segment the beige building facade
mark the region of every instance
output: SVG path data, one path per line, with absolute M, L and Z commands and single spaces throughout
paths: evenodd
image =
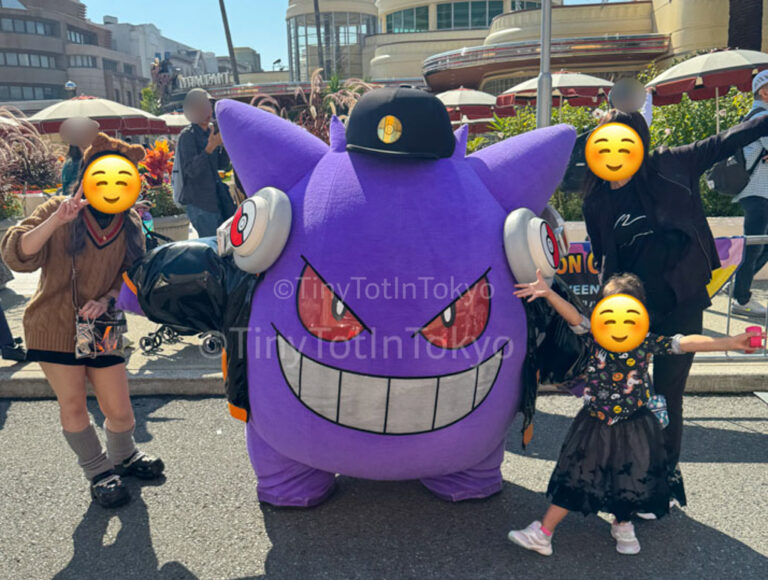
M 135 107 L 139 106 L 141 90 L 149 80 L 140 76 L 139 62 L 137 58 L 111 49 L 111 34 L 108 30 L 87 20 L 85 6 L 76 0 L 15 0 L 2 2 L 0 6 L 0 105 L 12 105 L 27 113 L 33 113 L 71 95 L 64 87 L 69 80 L 76 84 L 76 94 L 104 97 Z
M 424 77 L 432 89 L 441 90 L 462 85 L 498 92 L 520 80 L 535 75 L 538 69 L 540 25 L 540 0 L 445 1 L 441 0 L 328 0 L 320 3 L 323 14 L 356 13 L 376 17 L 375 31 L 367 29 L 360 47 L 360 67 L 355 60 L 354 72 L 372 81 L 420 80 Z M 605 3 L 600 1 L 581 5 L 564 5 L 562 0 L 554 0 L 552 25 L 553 39 L 553 69 L 562 68 L 606 75 L 629 74 L 654 61 L 663 66 L 675 58 L 703 49 L 724 48 L 728 45 L 729 0 L 643 0 Z M 309 15 L 314 23 L 312 0 L 290 0 L 287 17 L 291 42 L 291 71 L 298 63 L 305 72 L 319 61 L 311 41 L 317 37 L 307 26 Z M 303 46 L 296 44 L 296 36 L 291 36 L 291 19 L 304 16 Z M 768 0 L 763 3 L 763 50 L 768 49 Z M 291 80 L 305 80 L 295 75 Z

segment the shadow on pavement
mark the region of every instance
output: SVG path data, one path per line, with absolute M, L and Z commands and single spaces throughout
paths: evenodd
M 4 289 L 0 290 L 0 300 L 3 308 L 6 312 L 18 305 L 26 303 L 30 298 L 16 292 L 8 287 Z
M 131 397 L 135 418 L 135 424 L 134 439 L 139 444 L 148 442 L 152 440 L 153 436 L 148 429 L 148 424 L 153 423 L 179 421 L 184 419 L 150 417 L 154 412 L 175 399 L 170 397 Z M 97 401 L 94 397 L 89 397 L 87 403 L 88 409 L 93 417 L 94 423 L 103 430 L 105 417 L 100 408 Z
M 559 528 L 554 543 L 555 555 L 547 558 L 511 545 L 505 537 L 511 527 L 522 527 L 540 517 L 547 505 L 544 495 L 507 483 L 501 494 L 484 501 L 449 505 L 433 497 L 416 482 L 396 483 L 341 479 L 339 493 L 327 503 L 311 511 L 286 511 L 262 506 L 265 524 L 272 546 L 265 563 L 265 578 L 595 578 L 620 577 L 623 571 L 629 572 L 627 557 L 617 554 L 606 520 L 593 516 L 570 515 Z M 682 512 L 678 512 L 657 522 L 639 522 L 636 529 L 644 551 L 631 561 L 631 578 L 708 578 L 727 569 L 729 578 L 760 578 L 765 565 L 764 556 L 721 532 L 690 519 Z
M 114 510 L 107 510 L 92 503 L 73 534 L 74 554 L 68 565 L 53 577 L 57 580 L 81 580 L 85 578 L 139 578 L 143 580 L 194 579 L 198 578 L 179 562 L 168 562 L 158 569 L 158 560 L 152 545 L 147 507 L 141 496 L 141 486 L 136 481 L 126 480 L 133 498 L 130 504 Z M 113 518 L 117 519 L 120 527 L 113 542 L 105 545 L 105 540 L 110 522 Z M 144 485 L 153 485 L 159 482 L 145 482 Z
M 0 430 L 2 430 L 4 426 L 5 422 L 7 418 L 8 410 L 11 404 L 11 400 L 7 399 L 0 399 Z
M 691 463 L 768 463 L 768 448 L 765 444 L 765 435 L 756 431 L 731 430 L 705 426 L 707 422 L 715 420 L 734 422 L 739 421 L 751 422 L 751 418 L 741 419 L 737 417 L 721 418 L 700 418 L 684 416 L 685 421 L 682 446 L 682 462 Z M 520 416 L 516 419 L 509 431 L 506 449 L 512 453 L 540 459 L 556 461 L 560 448 L 572 421 L 571 417 L 537 411 L 534 417 L 534 437 L 526 450 L 522 450 L 520 433 L 521 423 Z M 758 404 L 759 400 L 755 399 L 749 404 Z M 690 424 L 698 421 L 703 424 Z M 751 397 L 744 397 L 745 401 Z

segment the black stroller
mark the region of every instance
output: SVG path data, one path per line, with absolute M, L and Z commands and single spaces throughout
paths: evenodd
M 144 354 L 151 354 L 156 352 L 165 344 L 175 344 L 179 342 L 182 336 L 198 336 L 202 341 L 203 352 L 207 355 L 216 355 L 222 351 L 224 344 L 223 336 L 217 332 L 209 332 L 201 333 L 193 329 L 180 326 L 162 325 L 155 331 L 139 339 L 139 346 Z M 173 242 L 171 238 L 149 229 L 146 223 L 142 220 L 145 237 L 146 249 L 148 253 L 163 244 Z

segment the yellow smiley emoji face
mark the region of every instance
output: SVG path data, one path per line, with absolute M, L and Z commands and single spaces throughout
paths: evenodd
M 632 177 L 640 167 L 644 158 L 644 149 L 643 144 L 637 132 L 627 125 L 620 123 L 608 123 L 597 128 L 591 133 L 585 148 L 585 155 L 587 163 L 591 171 L 600 178 L 609 181 L 619 181 Z
M 647 311 L 642 303 L 634 297 L 624 294 L 615 294 L 603 298 L 595 307 L 591 316 L 591 330 L 594 338 L 599 345 L 608 351 L 615 352 L 627 352 L 636 348 L 643 342 L 649 330 L 649 319 Z
M 90 205 L 100 212 L 111 214 L 121 213 L 129 209 L 137 201 L 141 188 L 140 177 L 136 166 L 127 159 L 119 155 L 105 155 L 92 162 L 85 171 L 83 182 L 83 191 Z

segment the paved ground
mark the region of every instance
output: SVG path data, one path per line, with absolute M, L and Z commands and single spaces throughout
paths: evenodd
M 162 455 L 168 465 L 166 481 L 160 485 L 131 485 L 134 502 L 112 513 L 90 505 L 86 485 L 59 431 L 56 405 L 53 401 L 0 400 L 0 577 L 12 579 L 42 579 L 139 578 L 143 579 L 318 578 L 589 578 L 762 579 L 768 577 L 768 470 L 768 405 L 753 395 L 728 397 L 688 396 L 683 469 L 690 506 L 660 521 L 637 523 L 642 553 L 634 558 L 616 555 L 605 519 L 570 515 L 556 534 L 554 557 L 547 558 L 521 550 L 505 541 L 510 526 L 525 526 L 547 506 L 543 494 L 560 442 L 580 403 L 572 397 L 551 395 L 541 398 L 534 439 L 525 455 L 520 452 L 517 424 L 510 431 L 503 493 L 486 501 L 453 505 L 436 500 L 416 482 L 383 483 L 341 478 L 339 492 L 325 505 L 309 511 L 289 511 L 260 506 L 255 495 L 255 480 L 246 456 L 241 424 L 229 418 L 221 398 L 187 399 L 136 397 L 137 438 L 146 450 Z M 102 417 L 92 403 L 95 420 L 101 425 Z

